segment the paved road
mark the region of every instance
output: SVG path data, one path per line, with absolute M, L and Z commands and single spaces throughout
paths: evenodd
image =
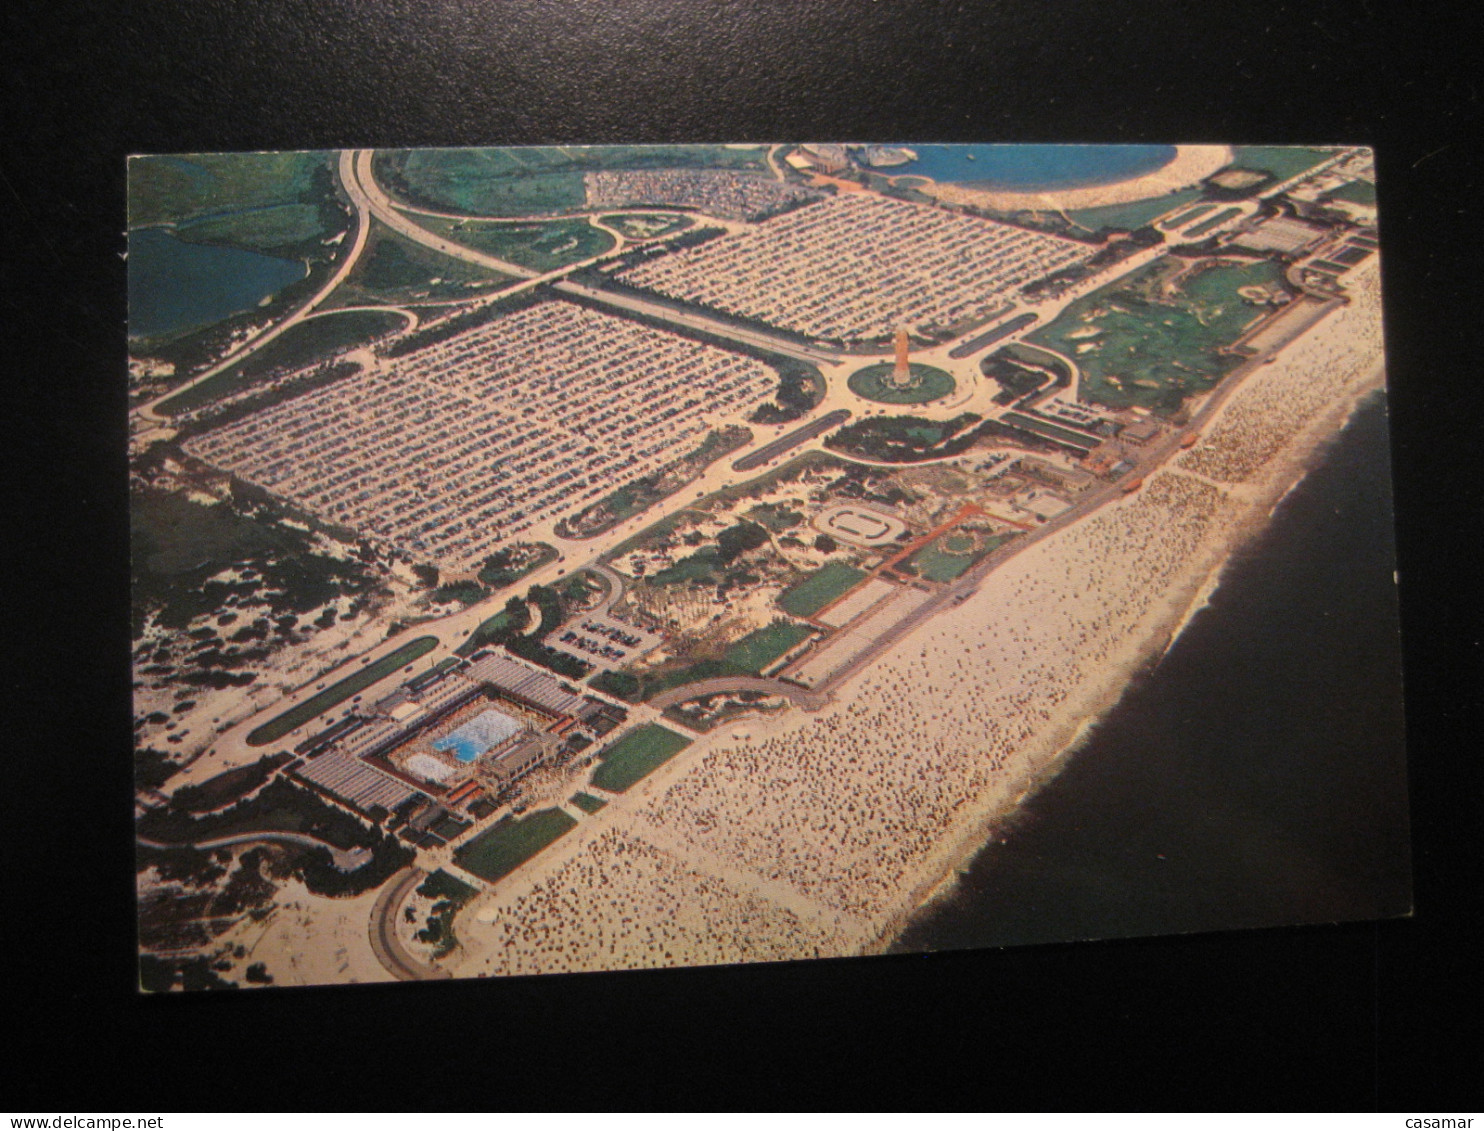
M 679 310 L 671 306 L 630 293 L 623 293 L 565 280 L 553 285 L 554 290 L 607 305 L 640 313 L 657 319 L 801 360 L 829 364 L 839 361 L 839 353 L 820 347 L 804 345 L 790 339 L 742 327 L 695 312 Z
M 335 867 L 344 873 L 355 871 L 370 859 L 370 853 L 364 848 L 344 850 L 321 840 L 306 835 L 288 832 L 264 831 L 247 833 L 201 841 L 171 844 L 136 837 L 137 843 L 145 847 L 157 849 L 191 848 L 204 851 L 239 844 L 266 841 L 289 843 L 307 847 L 328 849 Z
M 820 691 L 810 690 L 783 681 L 758 677 L 722 677 L 684 685 L 662 693 L 647 701 L 647 705 L 660 710 L 673 705 L 708 695 L 742 691 L 755 691 L 783 697 L 806 710 L 817 710 L 828 702 L 828 695 Z
M 415 867 L 409 866 L 393 876 L 384 884 L 372 909 L 368 925 L 370 942 L 377 957 L 387 971 L 400 980 L 406 981 L 447 979 L 453 977 L 448 971 L 426 965 L 408 953 L 396 936 L 395 919 L 412 890 L 426 879 L 426 873 Z
M 414 241 L 454 258 L 522 279 L 536 279 L 541 273 L 478 251 L 437 235 L 420 226 L 394 207 L 391 199 L 375 181 L 372 165 L 374 150 L 354 151 L 351 176 L 345 180 L 347 190 L 359 208 L 364 208 L 389 228 Z

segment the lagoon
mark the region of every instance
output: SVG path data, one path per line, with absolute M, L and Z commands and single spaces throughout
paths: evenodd
M 128 269 L 129 335 L 136 338 L 169 335 L 207 326 L 240 312 L 251 310 L 286 286 L 305 277 L 309 269 L 303 262 L 286 260 L 236 248 L 185 242 L 166 229 L 155 227 L 130 231 Z
M 1161 168 L 1175 158 L 1178 148 L 1172 145 L 1089 145 L 1027 144 L 954 145 L 928 144 L 910 146 L 917 155 L 917 160 L 883 171 L 889 175 L 913 175 L 927 177 L 938 183 L 964 184 L 1001 191 L 1051 191 L 1111 184 L 1141 176 Z

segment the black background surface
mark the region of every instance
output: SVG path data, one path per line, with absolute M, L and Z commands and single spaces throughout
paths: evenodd
M 1059 1109 L 1369 1109 L 1433 1111 L 1477 1107 L 1480 674 L 1479 378 L 1479 24 L 1462 7 L 1327 0 L 1310 3 L 959 3 L 372 0 L 311 3 L 156 0 L 108 6 L 34 2 L 7 8 L 3 172 L 3 365 L 9 489 L 4 495 L 5 837 L 8 1064 L 7 1107 L 43 1111 L 642 1106 Z M 127 153 L 400 145 L 855 140 L 1348 143 L 1375 145 L 1381 205 L 1413 800 L 1417 915 L 1397 922 L 765 967 L 148 998 L 134 992 L 124 426 L 124 159 Z

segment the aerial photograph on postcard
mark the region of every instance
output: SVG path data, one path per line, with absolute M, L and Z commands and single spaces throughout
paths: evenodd
M 1410 914 L 1411 887 L 1374 163 L 1364 146 L 814 143 L 399 149 L 132 156 L 128 164 L 128 362 L 136 867 L 140 988 L 156 991 L 532 975 L 829 958 L 1370 920 Z

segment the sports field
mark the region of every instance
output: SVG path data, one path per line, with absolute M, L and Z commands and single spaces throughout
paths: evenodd
M 626 734 L 600 755 L 602 761 L 590 780 L 595 787 L 612 792 L 624 792 L 689 745 L 690 741 L 669 728 L 654 724 L 648 724 Z
M 778 605 L 790 613 L 799 616 L 810 616 L 848 591 L 865 578 L 865 571 L 841 562 L 830 562 L 808 577 L 786 589 L 778 598 Z
M 499 880 L 536 855 L 576 825 L 576 820 L 560 809 L 553 808 L 537 811 L 523 818 L 507 817 L 454 851 L 454 858 L 461 867 L 491 883 Z
M 937 582 L 949 582 L 962 575 L 980 557 L 978 540 L 971 534 L 951 530 L 917 551 L 909 561 L 913 571 L 926 580 Z
M 756 674 L 782 656 L 810 635 L 810 630 L 804 626 L 785 620 L 780 620 L 762 628 L 755 630 L 729 646 L 725 653 L 725 660 L 744 670 Z
M 247 737 L 247 745 L 257 747 L 276 741 L 326 711 L 431 651 L 439 643 L 435 636 L 423 636 L 409 642 L 375 663 L 364 667 L 322 691 L 298 706 L 287 711 L 252 731 Z

